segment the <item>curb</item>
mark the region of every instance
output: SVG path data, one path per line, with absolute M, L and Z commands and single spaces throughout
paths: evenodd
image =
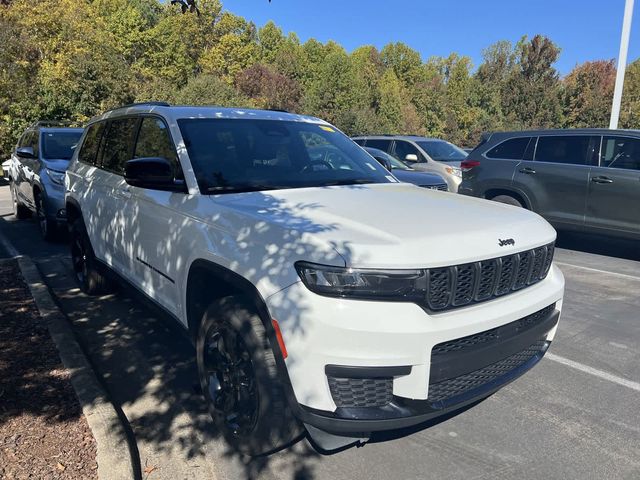
M 98 478 L 103 479 L 129 480 L 139 477 L 133 462 L 126 429 L 122 424 L 117 411 L 108 399 L 107 395 L 80 346 L 64 314 L 59 310 L 33 261 L 29 257 L 17 256 L 19 267 L 35 301 L 41 317 L 46 324 L 59 353 L 62 363 L 71 375 L 70 379 L 83 412 L 96 441 L 97 450 Z

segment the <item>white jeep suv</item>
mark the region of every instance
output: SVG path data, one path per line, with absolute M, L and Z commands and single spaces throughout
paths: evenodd
M 542 358 L 554 336 L 562 304 L 564 279 L 552 262 L 556 233 L 548 223 L 532 212 L 492 202 L 425 189 L 399 182 L 364 150 L 331 125 L 317 118 L 273 111 L 175 106 L 153 103 L 121 107 L 89 122 L 66 176 L 66 209 L 71 228 L 72 260 L 80 284 L 87 293 L 103 292 L 116 276 L 132 285 L 182 324 L 194 341 L 202 390 L 214 420 L 232 446 L 249 455 L 273 451 L 307 430 L 316 446 L 329 450 L 367 439 L 373 432 L 412 426 L 457 412 L 484 398 L 527 371 Z

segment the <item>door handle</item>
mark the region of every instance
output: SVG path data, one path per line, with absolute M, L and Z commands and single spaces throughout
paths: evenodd
M 593 177 L 591 180 L 592 182 L 600 184 L 609 184 L 613 183 L 613 180 L 607 177 L 603 176 L 596 176 L 598 177 Z
M 535 169 L 528 167 L 526 167 L 519 170 L 521 173 L 530 174 L 534 174 L 536 173 Z

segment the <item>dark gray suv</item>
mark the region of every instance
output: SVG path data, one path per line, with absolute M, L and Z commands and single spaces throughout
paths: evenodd
M 488 134 L 462 163 L 463 180 L 458 193 L 489 199 L 527 208 L 540 214 L 558 229 L 591 232 L 640 239 L 640 214 L 637 209 L 640 204 L 640 130 L 575 129 L 508 132 Z

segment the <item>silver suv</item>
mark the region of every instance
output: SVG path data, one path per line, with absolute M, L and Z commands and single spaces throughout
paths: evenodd
M 622 237 L 640 238 L 640 219 L 636 207 L 640 202 L 640 130 L 576 129 L 509 132 L 494 133 L 485 137 L 482 143 L 471 152 L 462 166 L 464 178 L 459 190 L 462 194 L 485 198 L 527 208 L 540 214 L 558 229 L 599 233 Z
M 20 138 L 12 155 L 9 171 L 10 188 L 15 216 L 20 219 L 28 218 L 33 212 L 37 217 L 41 233 L 46 240 L 50 240 L 55 236 L 58 226 L 67 224 L 64 205 L 64 175 L 75 147 L 83 132 L 83 128 L 66 128 L 60 122 L 38 121 L 28 128 Z
M 465 151 L 453 144 L 441 139 L 418 136 L 378 135 L 360 136 L 352 138 L 355 142 L 364 147 L 376 148 L 390 154 L 410 167 L 416 170 L 436 173 L 443 177 L 447 183 L 449 192 L 457 192 L 462 179 L 460 164 L 468 155 Z

